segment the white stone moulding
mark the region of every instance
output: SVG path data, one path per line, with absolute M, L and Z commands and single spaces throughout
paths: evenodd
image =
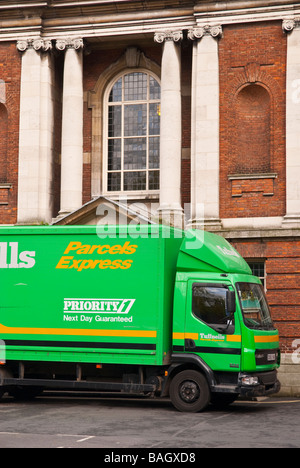
M 213 36 L 211 37 L 217 38 L 222 36 L 222 26 L 220 25 L 204 25 L 189 30 L 188 33 L 188 37 L 190 40 L 201 39 L 203 36 L 208 35 Z
M 52 44 L 51 40 L 45 39 L 38 38 L 34 39 L 26 39 L 18 40 L 17 43 L 17 49 L 21 52 L 25 52 L 26 50 L 31 48 L 37 51 L 42 51 L 46 52 L 52 50 Z
M 56 42 L 56 49 L 60 51 L 63 51 L 70 48 L 77 50 L 79 50 L 83 48 L 84 47 L 84 43 L 82 38 L 63 38 L 61 39 L 57 39 Z
M 174 31 L 167 30 L 169 31 L 164 31 L 156 32 L 154 36 L 154 41 L 158 43 L 162 43 L 166 41 L 170 41 L 179 42 L 183 39 L 183 34 L 182 30 Z

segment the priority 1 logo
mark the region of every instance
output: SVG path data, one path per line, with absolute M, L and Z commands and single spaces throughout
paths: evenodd
M 83 299 L 65 298 L 64 301 L 64 312 L 74 313 L 79 312 L 99 313 L 122 314 L 128 314 L 132 307 L 136 299 Z
M 19 246 L 18 242 L 9 242 L 11 243 L 4 242 L 0 242 L 0 269 L 4 269 L 8 268 L 12 269 L 21 268 L 32 268 L 35 264 L 35 258 L 36 251 L 23 251 L 19 252 Z

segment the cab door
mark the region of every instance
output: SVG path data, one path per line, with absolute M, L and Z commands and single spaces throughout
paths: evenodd
M 233 287 L 229 283 L 219 282 L 199 282 L 199 280 L 188 280 L 188 290 L 186 306 L 185 327 L 185 352 L 197 354 L 214 370 L 221 371 L 239 371 L 241 366 L 241 331 L 237 313 L 235 310 L 235 292 Z

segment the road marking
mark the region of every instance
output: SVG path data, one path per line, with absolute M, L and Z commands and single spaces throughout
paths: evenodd
M 239 400 L 235 401 L 235 403 L 244 404 L 279 404 L 296 403 L 300 403 L 300 399 L 296 400 L 278 401 L 276 399 L 272 400 L 255 401 Z
M 79 442 L 77 443 L 83 442 L 90 439 L 94 438 L 96 436 L 88 436 L 84 438 L 76 441 Z
M 7 432 L 0 432 L 0 435 L 21 435 L 21 433 Z

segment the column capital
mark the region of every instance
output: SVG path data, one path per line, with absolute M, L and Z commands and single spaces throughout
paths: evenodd
M 189 30 L 188 33 L 188 38 L 191 40 L 200 39 L 204 36 L 212 36 L 213 38 L 217 38 L 222 36 L 222 26 L 220 25 L 204 25 Z
M 56 49 L 60 51 L 65 51 L 63 50 L 70 49 L 79 50 L 83 49 L 84 45 L 83 39 L 81 38 L 63 38 L 61 39 L 57 39 L 56 42 Z
M 163 43 L 166 41 L 180 42 L 183 38 L 183 32 L 182 30 L 170 31 L 172 30 L 168 30 L 164 31 L 156 32 L 154 36 L 154 41 L 158 43 Z
M 35 39 L 26 39 L 18 40 L 16 45 L 17 49 L 21 52 L 24 52 L 29 49 L 33 49 L 37 51 L 48 52 L 48 51 L 52 50 L 52 44 L 51 40 L 45 40 L 41 38 L 37 38 Z
M 293 31 L 296 26 L 296 22 L 295 19 L 289 18 L 291 19 L 287 19 L 283 20 L 282 24 L 282 28 L 284 32 L 288 33 Z

